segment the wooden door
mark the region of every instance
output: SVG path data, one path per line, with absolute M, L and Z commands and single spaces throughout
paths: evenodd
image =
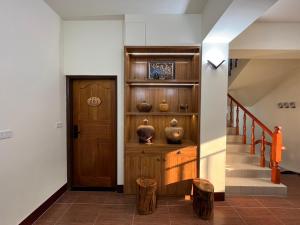
M 102 80 L 73 80 L 73 125 L 73 154 L 72 183 L 73 187 L 114 187 L 116 184 L 116 87 L 115 80 L 104 79 Z

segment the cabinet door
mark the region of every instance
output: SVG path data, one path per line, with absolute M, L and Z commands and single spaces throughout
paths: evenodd
M 162 159 L 163 163 L 162 170 L 162 190 L 163 194 L 168 195 L 174 195 L 179 196 L 187 194 L 190 194 L 192 185 L 192 179 L 196 178 L 197 174 L 197 165 L 196 148 L 192 147 L 187 147 L 185 148 L 179 149 L 171 151 L 164 153 Z
M 127 194 L 135 194 L 136 192 L 136 179 L 141 176 L 141 166 L 140 155 L 137 153 L 126 153 L 125 158 L 125 186 L 124 186 L 126 195 Z
M 191 194 L 192 184 L 192 180 L 197 177 L 197 165 L 196 148 L 192 147 L 187 147 L 178 151 L 178 164 L 181 178 L 181 182 L 179 184 L 178 189 L 178 193 L 181 194 L 187 195 Z
M 158 193 L 161 193 L 161 154 L 155 153 L 143 153 L 140 155 L 141 163 L 141 177 L 148 178 L 156 179 L 158 188 Z

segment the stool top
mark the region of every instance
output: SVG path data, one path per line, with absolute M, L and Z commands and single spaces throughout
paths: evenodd
M 208 180 L 204 179 L 197 178 L 193 180 L 193 184 L 198 188 L 201 190 L 208 192 L 214 192 L 214 188 L 213 184 L 211 184 Z
M 157 185 L 157 184 L 156 180 L 149 178 L 138 178 L 136 181 L 137 184 L 144 187 L 153 187 Z

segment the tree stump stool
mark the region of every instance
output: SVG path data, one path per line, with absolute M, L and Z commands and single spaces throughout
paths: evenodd
M 193 208 L 195 213 L 201 218 L 205 220 L 211 219 L 213 217 L 214 201 L 214 186 L 207 180 L 197 178 L 193 180 Z
M 143 178 L 139 178 L 136 180 L 137 188 L 137 210 L 140 215 L 145 215 L 150 214 L 154 212 L 157 206 L 156 192 L 157 190 L 157 182 L 153 179 Z

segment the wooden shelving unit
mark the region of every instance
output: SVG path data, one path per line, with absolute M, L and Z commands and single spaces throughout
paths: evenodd
M 125 158 L 125 193 L 131 194 L 135 193 L 135 181 L 137 177 L 142 176 L 155 178 L 158 182 L 158 193 L 162 195 L 182 195 L 188 193 L 191 187 L 191 179 L 197 176 L 197 151 L 199 143 L 199 101 L 200 57 L 199 48 L 195 47 L 125 47 Z M 148 80 L 148 63 L 152 61 L 171 61 L 175 62 L 175 79 L 171 80 Z M 178 120 L 178 126 L 184 127 L 184 138 L 181 144 L 168 144 L 166 140 L 164 131 L 174 117 Z M 152 144 L 139 144 L 136 132 L 137 128 L 146 117 L 149 121 L 149 124 L 155 128 L 155 136 Z M 144 100 L 152 105 L 152 111 L 143 113 L 137 110 L 136 105 Z M 169 105 L 169 112 L 159 112 L 159 105 L 162 100 L 166 100 Z M 179 105 L 187 104 L 189 108 L 185 111 L 181 111 Z M 143 52 L 143 56 L 138 54 Z

